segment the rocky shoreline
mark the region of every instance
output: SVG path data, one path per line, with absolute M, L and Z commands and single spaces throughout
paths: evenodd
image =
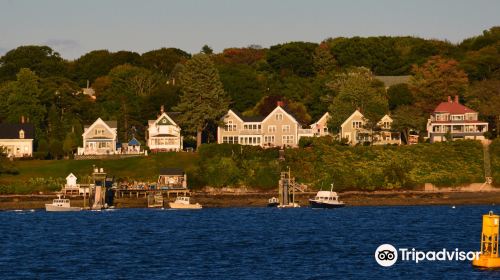
M 423 205 L 493 205 L 500 204 L 500 192 L 434 192 L 412 191 L 383 191 L 379 192 L 347 192 L 339 194 L 342 201 L 351 206 L 400 206 Z M 192 195 L 192 201 L 200 203 L 206 208 L 237 207 L 265 207 L 269 198 L 273 196 L 278 196 L 276 192 L 232 193 L 217 193 L 195 192 Z M 43 209 L 46 202 L 50 204 L 55 195 L 2 195 L 0 198 L 0 210 L 27 209 Z M 118 208 L 143 208 L 147 207 L 147 198 L 121 198 L 115 199 L 115 206 Z M 309 198 L 313 197 L 315 193 L 298 193 L 296 199 L 300 205 L 307 206 Z M 72 206 L 83 206 L 83 202 L 82 198 L 75 197 L 71 198 Z

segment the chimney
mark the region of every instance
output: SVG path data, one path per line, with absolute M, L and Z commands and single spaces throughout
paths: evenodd
M 24 124 L 25 121 L 24 116 L 23 114 L 21 117 L 21 124 Z
M 452 102 L 451 97 L 452 96 L 448 96 L 448 102 L 451 103 Z
M 455 101 L 453 102 L 458 103 L 459 103 L 459 96 L 457 95 L 455 95 Z
M 164 105 L 161 105 L 160 112 L 162 115 L 164 112 Z
M 87 80 L 87 90 L 89 87 L 89 80 Z
M 277 106 L 282 107 L 284 107 L 284 102 L 282 101 L 277 101 Z

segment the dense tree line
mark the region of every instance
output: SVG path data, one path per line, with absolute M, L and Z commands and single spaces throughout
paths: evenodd
M 256 45 L 243 48 L 229 48 L 217 54 L 208 46 L 204 46 L 197 56 L 175 48 L 163 48 L 140 54 L 128 51 L 111 52 L 106 50 L 92 51 L 73 61 L 64 60 L 57 52 L 46 46 L 21 46 L 6 53 L 0 59 L 0 122 L 18 122 L 23 116 L 36 126 L 36 145 L 40 157 L 59 157 L 73 152 L 79 143 L 84 125 L 91 123 L 97 118 L 118 120 L 119 140 L 126 141 L 133 135 L 143 140 L 146 120 L 155 118 L 161 104 L 168 111 L 177 110 L 182 112 L 181 124 L 187 133 L 211 141 L 220 116 L 229 107 L 248 115 L 266 113 L 276 100 L 285 100 L 293 112 L 305 123 L 315 120 L 328 110 L 332 115 L 331 127 L 335 129 L 341 120 L 358 107 L 373 121 L 390 110 L 395 120 L 395 127 L 403 131 L 414 130 L 424 131 L 426 117 L 435 106 L 449 95 L 459 95 L 462 102 L 480 112 L 482 118 L 488 121 L 493 131 L 491 137 L 498 136 L 500 117 L 500 27 L 495 27 L 455 45 L 449 42 L 411 37 L 375 37 L 329 38 L 320 43 L 304 42 L 289 42 L 265 48 Z M 388 88 L 376 79 L 376 75 L 412 75 L 408 84 L 394 85 Z M 81 91 L 88 83 L 95 91 L 95 101 Z

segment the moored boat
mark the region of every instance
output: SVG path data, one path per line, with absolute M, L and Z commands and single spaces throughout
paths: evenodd
M 318 191 L 314 199 L 309 199 L 309 201 L 311 208 L 337 208 L 344 207 L 345 203 L 339 200 L 339 197 L 337 193 L 332 191 Z
M 50 204 L 45 204 L 45 207 L 46 211 L 53 212 L 57 212 L 76 211 L 80 211 L 83 209 L 80 207 L 71 207 L 70 202 L 70 200 L 68 199 L 61 198 L 61 195 L 59 194 L 57 199 L 53 199 L 53 202 Z
M 172 209 L 202 209 L 202 207 L 199 203 L 191 204 L 190 201 L 190 197 L 182 196 L 178 196 L 174 202 L 169 202 L 169 207 Z
M 267 205 L 267 207 L 276 207 L 280 204 L 278 199 L 275 197 L 273 197 L 269 199 Z

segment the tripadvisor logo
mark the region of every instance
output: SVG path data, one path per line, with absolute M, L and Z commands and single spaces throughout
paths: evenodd
M 395 264 L 398 260 L 398 254 L 401 261 L 409 261 L 417 263 L 424 261 L 471 261 L 479 258 L 480 252 L 468 251 L 459 251 L 458 247 L 455 250 L 451 251 L 444 249 L 437 251 L 420 251 L 413 248 L 412 249 L 402 248 L 396 249 L 392 244 L 383 244 L 378 247 L 375 252 L 375 260 L 380 266 L 389 267 Z
M 387 267 L 391 266 L 395 264 L 398 258 L 398 253 L 395 247 L 389 244 L 383 244 L 378 247 L 375 252 L 375 259 L 379 265 L 386 267 Z

